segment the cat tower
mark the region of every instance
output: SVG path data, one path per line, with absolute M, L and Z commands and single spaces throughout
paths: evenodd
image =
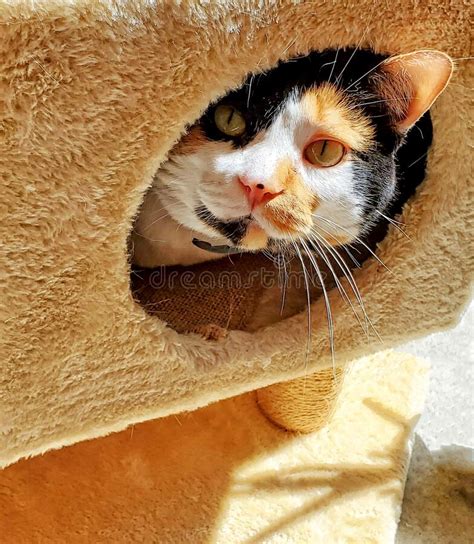
M 364 428 L 380 429 L 381 447 L 390 449 L 396 486 L 382 519 L 384 529 L 367 520 L 364 531 L 377 543 L 376 531 L 393 535 L 405 478 L 409 437 L 419 411 L 426 372 L 424 363 L 390 352 L 370 355 L 421 335 L 454 325 L 468 297 L 472 266 L 470 181 L 473 167 L 468 148 L 468 93 L 472 64 L 459 60 L 453 79 L 433 109 L 434 136 L 425 180 L 402 214 L 406 235 L 393 227 L 377 250 L 379 260 L 370 259 L 354 274 L 370 318 L 380 336 L 363 333 L 352 311 L 335 290 L 329 293 L 333 310 L 337 368 L 333 369 L 323 299 L 312 303 L 312 348 L 306 352 L 307 316 L 303 313 L 252 333 L 244 329 L 245 314 L 258 305 L 260 290 L 251 288 L 245 296 L 230 290 L 209 301 L 200 291 L 177 294 L 187 311 L 179 326 L 171 327 L 138 304 L 132 296 L 127 243 L 134 218 L 155 171 L 188 122 L 197 118 L 210 102 L 241 83 L 248 72 L 265 70 L 280 60 L 315 49 L 343 46 L 370 46 L 381 52 L 397 53 L 430 48 L 443 50 L 457 60 L 470 56 L 470 28 L 465 3 L 454 0 L 449 7 L 400 1 L 376 6 L 369 0 L 341 3 L 246 2 L 212 3 L 99 2 L 88 0 L 68 4 L 52 1 L 4 4 L 0 8 L 0 176 L 3 182 L 1 238 L 0 466 L 12 465 L 0 474 L 14 498 L 34 473 L 44 485 L 42 463 L 48 464 L 51 481 L 58 481 L 62 459 L 68 456 L 86 474 L 97 455 L 94 444 L 106 455 L 111 471 L 120 471 L 125 435 L 137 424 L 137 443 L 147 449 L 147 436 L 173 444 L 184 459 L 196 446 L 189 436 L 201 436 L 185 413 L 218 402 L 195 413 L 209 428 L 219 421 L 218 435 L 203 440 L 237 447 L 239 431 L 256 443 L 275 445 L 265 465 L 265 448 L 258 448 L 260 469 L 269 472 L 272 455 L 288 455 L 306 462 L 311 449 L 320 464 L 332 456 L 348 466 L 358 461 L 343 457 L 348 448 L 370 457 L 361 442 Z M 229 505 L 226 523 L 213 531 L 215 542 L 232 542 L 226 531 L 243 531 L 250 499 Z M 3 520 L 17 543 L 33 537 L 10 499 Z M 233 305 L 232 323 L 220 315 L 202 325 L 187 327 L 186 318 Z M 359 486 L 361 474 L 351 480 L 360 504 L 376 495 L 373 473 L 368 472 L 368 487 Z M 167 471 L 180 471 L 173 454 L 154 444 L 153 457 Z M 367 408 L 403 430 L 386 436 Z M 142 541 L 182 542 L 170 527 L 168 535 L 145 535 Z M 241 474 L 247 490 L 258 489 L 252 466 Z M 316 542 L 312 528 L 304 526 L 296 541 Z M 96 439 L 28 461 L 17 461 L 89 439 Z M 112 481 L 104 484 L 109 469 L 100 474 L 104 493 L 116 494 Z M 67 477 L 81 489 L 87 484 L 71 471 Z M 238 271 L 245 276 L 252 261 L 245 258 Z M 342 381 L 348 363 L 357 359 L 352 372 Z M 89 537 L 101 528 L 89 519 Z M 166 481 L 165 496 L 173 496 L 172 481 Z M 188 477 L 197 479 L 202 467 L 193 467 Z M 282 431 L 309 432 L 324 428 L 305 437 Z M 166 310 L 177 319 L 173 299 Z M 55 509 L 65 498 L 59 490 Z M 351 532 L 341 521 L 341 535 Z M 334 418 L 329 421 L 342 387 Z M 384 376 L 397 386 L 387 388 Z M 286 509 L 283 499 L 274 508 Z M 151 498 L 143 489 L 136 495 Z M 268 472 L 269 487 L 276 484 Z M 293 465 L 289 481 L 298 470 Z

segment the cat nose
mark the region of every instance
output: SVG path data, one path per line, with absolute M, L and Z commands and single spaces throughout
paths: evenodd
M 244 178 L 239 177 L 238 180 L 241 186 L 243 187 L 252 210 L 257 206 L 267 203 L 284 192 L 282 191 L 276 191 L 272 188 L 266 187 L 263 183 L 255 181 L 251 181 Z

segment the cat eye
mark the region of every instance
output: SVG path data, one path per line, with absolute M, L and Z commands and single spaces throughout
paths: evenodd
M 228 136 L 235 137 L 241 136 L 245 132 L 246 124 L 244 117 L 237 109 L 230 105 L 220 105 L 215 109 L 214 116 L 214 121 L 217 128 L 224 134 Z
M 312 142 L 304 149 L 304 158 L 313 165 L 323 167 L 331 167 L 340 163 L 346 152 L 344 145 L 338 141 L 326 139 L 321 139 Z

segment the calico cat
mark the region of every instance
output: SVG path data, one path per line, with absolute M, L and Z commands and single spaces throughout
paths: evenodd
M 329 249 L 365 239 L 395 211 L 401 180 L 399 160 L 410 144 L 410 130 L 427 111 L 448 83 L 453 67 L 451 59 L 443 53 L 435 51 L 419 51 L 390 58 L 367 50 L 319 51 L 283 62 L 266 73 L 251 75 L 243 85 L 210 106 L 201 118 L 189 128 L 157 172 L 135 224 L 132 236 L 133 262 L 140 267 L 181 264 L 185 265 L 221 257 L 227 252 L 266 251 L 275 253 L 289 251 L 309 251 L 315 244 Z

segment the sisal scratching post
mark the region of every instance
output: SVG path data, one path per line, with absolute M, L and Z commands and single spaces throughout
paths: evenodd
M 280 383 L 261 389 L 257 393 L 258 405 L 266 416 L 275 424 L 287 430 L 308 433 L 317 431 L 328 423 L 335 408 L 338 396 L 341 390 L 345 374 L 347 370 L 343 368 L 321 370 L 313 374 L 292 381 Z

